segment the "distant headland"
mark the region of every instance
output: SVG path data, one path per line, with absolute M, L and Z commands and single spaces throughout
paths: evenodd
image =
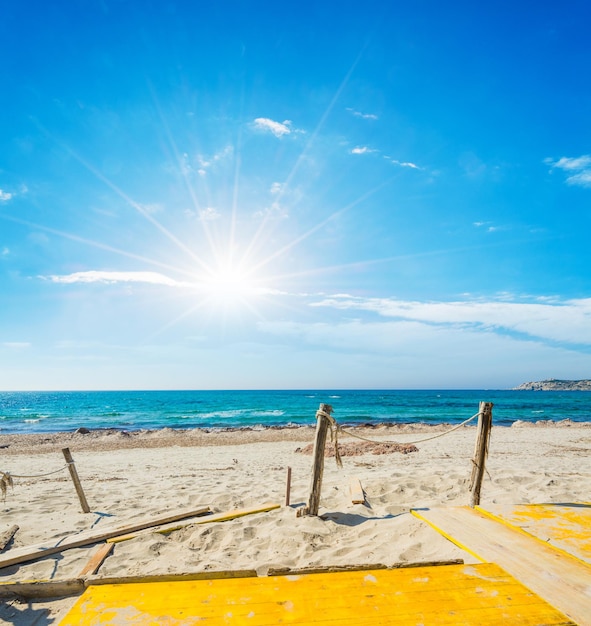
M 533 391 L 591 391 L 591 380 L 587 379 L 583 380 L 568 380 L 548 379 L 541 381 L 524 383 L 512 389 L 520 391 L 522 390 Z

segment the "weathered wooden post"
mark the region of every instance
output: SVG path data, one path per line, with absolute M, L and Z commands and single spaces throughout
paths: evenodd
M 90 509 L 80 482 L 78 474 L 71 454 L 69 448 L 63 448 L 62 452 L 66 461 L 72 479 L 78 496 L 80 501 L 81 506 L 84 513 L 89 513 Z
M 310 494 L 307 506 L 297 512 L 298 517 L 307 515 L 314 516 L 318 515 L 319 506 L 324 465 L 325 448 L 328 431 L 330 427 L 330 416 L 333 411 L 332 406 L 327 404 L 321 404 L 316 415 L 317 420 L 315 442 L 313 456 L 313 468 Z
M 291 481 L 292 473 L 292 469 L 289 465 L 287 468 L 286 489 L 285 500 L 285 506 L 289 506 L 290 504 Z
M 480 504 L 480 495 L 482 482 L 485 470 L 485 464 L 488 453 L 492 424 L 492 411 L 493 403 L 487 402 L 481 402 L 479 406 L 479 413 L 477 435 L 471 476 L 469 488 L 471 492 L 470 506 L 473 507 Z

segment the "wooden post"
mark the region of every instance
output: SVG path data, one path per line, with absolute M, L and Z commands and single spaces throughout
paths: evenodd
M 80 482 L 74 462 L 71 454 L 69 448 L 63 448 L 62 451 L 65 459 L 78 496 L 80 501 L 81 506 L 84 513 L 89 513 L 90 509 Z
M 307 506 L 299 510 L 297 516 L 303 516 L 308 515 L 313 516 L 317 516 L 319 507 L 322 480 L 323 476 L 325 448 L 328 430 L 330 425 L 329 419 L 324 414 L 330 415 L 333 411 L 332 406 L 327 404 L 321 404 L 317 416 L 317 420 L 316 433 L 313 456 L 313 468 L 310 494 Z
M 469 488 L 471 492 L 470 506 L 473 507 L 480 504 L 480 496 L 481 486 L 485 470 L 485 464 L 488 453 L 489 444 L 492 425 L 492 411 L 493 403 L 487 402 L 481 402 L 479 406 L 479 412 L 477 436 L 474 455 L 472 462 L 473 464 Z
M 290 504 L 291 479 L 292 473 L 292 468 L 288 466 L 287 469 L 286 491 L 285 500 L 285 506 L 289 506 Z

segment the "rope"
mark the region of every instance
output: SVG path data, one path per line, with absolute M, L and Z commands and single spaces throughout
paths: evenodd
M 428 441 L 447 435 L 468 423 L 480 415 L 480 412 L 479 412 L 450 429 L 441 433 L 414 441 L 403 443 L 405 444 L 400 444 L 400 442 L 388 441 L 379 441 L 366 438 L 346 430 L 340 426 L 337 427 L 340 431 L 352 437 L 371 443 L 381 443 L 401 445 L 411 445 Z M 331 419 L 335 419 L 331 417 Z
M 36 475 L 19 475 L 13 474 L 6 472 L 0 472 L 10 476 L 13 478 L 28 479 L 35 478 L 39 478 L 47 476 L 58 473 L 66 469 L 69 465 L 74 463 L 67 462 L 67 464 L 59 469 L 54 471 Z

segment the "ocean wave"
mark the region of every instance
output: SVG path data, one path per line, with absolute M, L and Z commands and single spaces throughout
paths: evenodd
M 275 409 L 277 410 L 270 410 L 252 411 L 251 415 L 254 417 L 266 417 L 264 416 L 279 417 L 285 415 L 285 411 L 283 410 Z

